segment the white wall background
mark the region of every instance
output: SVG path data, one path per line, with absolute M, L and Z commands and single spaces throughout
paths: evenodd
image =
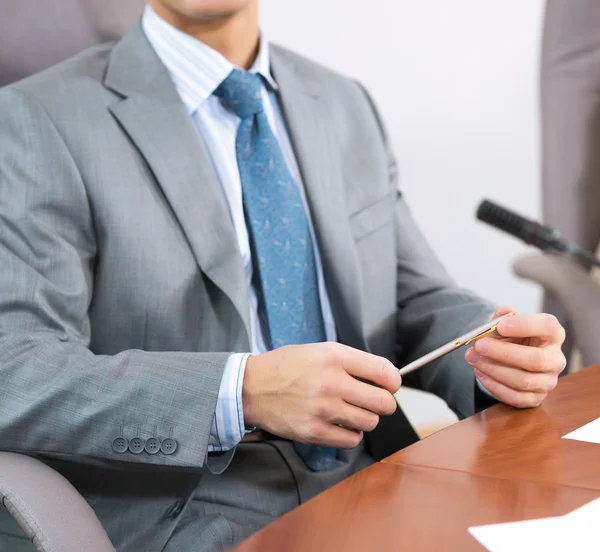
M 527 246 L 476 221 L 473 215 L 480 200 L 487 197 L 529 216 L 539 217 L 538 82 L 538 56 L 544 1 L 536 0 L 262 0 L 262 27 L 270 39 L 362 81 L 373 95 L 385 119 L 399 159 L 403 189 L 424 232 L 456 280 L 484 296 L 525 312 L 538 310 L 540 293 L 536 286 L 513 277 L 510 262 L 525 251 Z

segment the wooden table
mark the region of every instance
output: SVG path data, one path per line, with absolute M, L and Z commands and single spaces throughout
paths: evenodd
M 600 364 L 562 378 L 557 388 L 538 409 L 516 410 L 505 405 L 498 405 L 435 434 L 393 455 L 383 461 L 402 465 L 423 466 L 465 472 L 473 474 L 552 483 L 600 490 L 600 445 L 562 439 L 562 436 L 587 423 L 600 417 Z
M 289 513 L 245 541 L 234 550 L 240 552 L 282 550 L 287 551 L 334 551 L 441 550 L 480 551 L 484 550 L 467 531 L 468 526 L 562 515 L 600 495 L 600 445 L 561 439 L 563 435 L 600 416 L 600 364 L 563 378 L 541 408 L 522 411 L 499 405 L 439 432 L 362 471 Z

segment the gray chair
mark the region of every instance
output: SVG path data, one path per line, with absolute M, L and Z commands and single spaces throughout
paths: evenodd
M 595 251 L 600 241 L 600 2 L 596 0 L 547 0 L 544 24 L 541 69 L 542 172 L 543 219 L 546 223 L 559 229 L 563 235 L 589 250 Z M 536 254 L 519 259 L 514 267 L 517 274 L 540 283 L 545 289 L 544 310 L 555 314 L 567 329 L 569 339 L 565 351 L 568 355 L 574 345 L 579 351 L 584 365 L 600 362 L 600 333 L 596 329 L 600 324 L 600 291 L 596 280 L 582 270 L 555 257 Z
M 116 552 L 91 507 L 65 478 L 38 460 L 22 455 L 6 452 L 0 452 L 0 495 L 3 505 L 38 551 L 49 552 Z M 3 522 L 5 534 L 0 534 L 0 550 L 15 552 L 34 549 L 14 529 L 16 524 Z
M 45 0 L 41 2 L 34 0 L 0 0 L 0 86 L 6 85 L 47 68 L 74 55 L 91 46 L 119 39 L 138 18 L 143 8 L 144 0 Z
M 67 480 L 41 462 L 29 457 L 7 452 L 0 452 L 0 498 L 4 507 L 0 507 L 0 550 L 14 552 L 25 550 L 64 552 L 114 552 L 114 548 L 91 508 Z M 136 21 L 144 5 L 144 0 L 0 0 L 0 86 L 4 86 L 68 58 L 93 45 L 117 39 Z M 32 543 L 24 539 L 23 532 Z M 0 433 L 0 450 L 3 437 Z

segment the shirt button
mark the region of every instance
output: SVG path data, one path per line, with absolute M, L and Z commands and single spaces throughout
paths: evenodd
M 161 443 L 159 439 L 155 438 L 151 438 L 146 441 L 145 448 L 145 450 L 147 453 L 152 455 L 158 453 L 161 449 Z
M 170 455 L 174 453 L 177 449 L 177 441 L 173 439 L 169 438 L 168 438 L 164 440 L 163 439 L 161 446 L 161 451 L 166 455 Z
M 118 437 L 113 440 L 112 445 L 113 450 L 118 453 L 124 453 L 128 448 L 128 443 L 126 439 L 122 437 Z
M 141 453 L 144 449 L 145 444 L 144 440 L 138 437 L 137 437 L 130 439 L 129 445 L 129 449 L 132 453 L 137 454 Z

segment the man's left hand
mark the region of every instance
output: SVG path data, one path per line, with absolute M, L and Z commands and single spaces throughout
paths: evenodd
M 566 366 L 566 360 L 561 349 L 565 336 L 565 331 L 556 318 L 550 314 L 512 315 L 499 322 L 497 332 L 476 342 L 465 354 L 466 361 L 473 366 L 475 375 L 482 385 L 500 401 L 518 408 L 537 407 L 557 384 L 558 376 Z M 500 307 L 492 317 L 497 317 L 512 311 L 509 307 Z

